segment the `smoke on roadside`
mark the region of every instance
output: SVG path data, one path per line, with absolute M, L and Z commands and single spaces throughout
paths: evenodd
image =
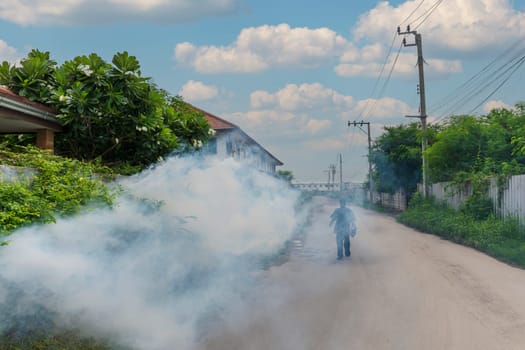
M 284 182 L 231 160 L 187 158 L 171 158 L 163 163 L 138 175 L 119 181 L 124 191 L 113 209 L 99 209 L 72 218 L 60 219 L 54 224 L 24 228 L 10 236 L 10 245 L 0 248 L 0 332 L 11 331 L 22 333 L 34 329 L 77 329 L 86 335 L 105 339 L 125 348 L 154 350 L 175 349 L 193 349 L 216 315 L 227 312 L 228 306 L 238 302 L 250 289 L 261 270 L 261 264 L 279 253 L 300 225 L 301 217 L 296 208 L 298 194 Z

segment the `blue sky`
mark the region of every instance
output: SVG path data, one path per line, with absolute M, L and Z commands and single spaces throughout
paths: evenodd
M 394 34 L 398 25 L 410 25 L 422 34 L 429 122 L 442 122 L 448 114 L 474 113 L 480 115 L 494 107 L 512 107 L 517 101 L 524 101 L 525 67 L 518 64 L 525 51 L 525 0 L 446 0 L 370 1 L 328 0 L 322 1 L 301 0 L 3 0 L 0 5 L 0 60 L 17 61 L 33 48 L 48 51 L 59 62 L 94 52 L 109 61 L 115 52 L 126 51 L 140 59 L 143 75 L 151 77 L 157 85 L 175 95 L 180 94 L 188 102 L 237 124 L 285 164 L 282 168 L 293 172 L 297 181 L 326 181 L 329 164 L 337 164 L 338 154 L 343 155 L 343 177 L 345 181 L 364 181 L 367 171 L 367 139 L 365 133 L 354 127 L 347 127 L 347 121 L 363 120 L 371 123 L 373 139 L 381 134 L 384 126 L 417 121 L 403 116 L 418 113 L 416 48 L 400 46 L 402 37 Z M 473 76 L 478 77 L 474 84 L 459 88 Z M 407 42 L 413 42 L 413 35 L 408 35 Z

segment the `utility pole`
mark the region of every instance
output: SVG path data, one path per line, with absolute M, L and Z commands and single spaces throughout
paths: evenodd
M 340 185 L 340 189 L 339 187 L 341 194 L 343 191 L 343 187 L 342 170 L 342 154 L 340 153 L 339 152 L 340 169 L 339 175 Z
M 335 181 L 336 167 L 333 163 L 332 165 L 331 163 L 330 168 L 332 176 L 332 190 L 336 189 L 335 188 Z
M 426 130 L 427 130 L 426 98 L 425 93 L 424 68 L 424 61 L 422 47 L 422 41 L 421 34 L 417 33 L 417 31 L 411 31 L 408 25 L 405 32 L 401 32 L 400 27 L 397 28 L 398 35 L 402 35 L 413 34 L 415 37 L 415 44 L 406 44 L 406 38 L 403 38 L 403 45 L 406 47 L 416 46 L 418 59 L 417 60 L 419 79 L 420 110 L 420 116 L 405 116 L 408 117 L 413 117 L 420 118 L 422 127 L 422 165 L 423 197 L 426 198 L 428 193 L 427 186 L 427 177 L 428 173 L 427 162 L 425 151 L 427 147 L 428 143 Z
M 362 121 L 359 122 L 355 121 L 351 122 L 349 120 L 348 125 L 349 126 L 353 125 L 354 127 L 359 126 L 360 130 L 365 131 L 361 128 L 363 125 L 367 125 L 368 145 L 368 154 L 369 176 L 369 195 L 370 203 L 373 204 L 373 191 L 374 189 L 372 177 L 372 173 L 371 152 L 371 141 L 370 122 L 366 122 Z

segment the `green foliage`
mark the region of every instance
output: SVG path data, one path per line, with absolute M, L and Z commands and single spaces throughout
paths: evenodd
M 76 214 L 83 208 L 87 206 L 108 206 L 112 204 L 115 193 L 109 190 L 103 181 L 103 177 L 112 177 L 112 171 L 95 163 L 88 164 L 75 160 L 58 157 L 32 147 L 9 150 L 3 145 L 0 155 L 0 159 L 2 164 L 14 167 L 22 167 L 20 176 L 13 180 L 0 182 L 0 234 L 8 234 L 18 228 L 35 223 L 47 223 L 54 222 L 57 216 L 67 216 Z M 23 170 L 27 171 L 32 170 L 32 174 L 24 175 Z
M 493 204 L 491 199 L 484 195 L 477 193 L 468 198 L 465 203 L 462 209 L 467 215 L 469 215 L 478 220 L 483 220 L 489 218 L 493 214 L 494 210 Z
M 293 172 L 288 170 L 278 170 L 277 172 L 277 176 L 288 182 L 291 182 L 294 178 Z
M 466 180 L 481 174 L 487 178 L 493 176 L 508 176 L 525 173 L 525 113 L 518 103 L 515 110 L 495 109 L 488 114 L 479 118 L 472 116 L 459 116 L 451 117 L 445 128 L 437 134 L 436 140 L 427 150 L 430 180 L 433 182 Z
M 54 82 L 54 71 L 56 66 L 56 62 L 50 59 L 50 52 L 43 52 L 36 50 L 32 50 L 28 55 L 28 57 L 21 60 L 18 66 L 11 66 L 8 62 L 4 61 L 0 66 L 0 84 L 4 85 L 16 91 L 19 95 L 27 97 L 32 100 L 42 102 L 46 102 L 49 100 Z
M 78 56 L 57 66 L 56 62 L 51 60 L 49 53 L 32 50 L 19 66 L 11 66 L 5 61 L 0 67 L 0 83 L 6 85 L 18 94 L 53 107 L 60 113 L 56 117 L 63 122 L 65 129 L 63 133 L 57 134 L 55 139 L 56 153 L 68 157 L 88 161 L 99 159 L 105 164 L 117 165 L 123 163 L 133 167 L 143 168 L 175 150 L 184 151 L 197 149 L 211 137 L 210 127 L 202 113 L 185 103 L 178 97 L 173 97 L 153 84 L 150 79 L 141 76 L 140 65 L 137 59 L 125 52 L 115 54 L 110 64 L 94 53 L 87 56 Z
M 384 127 L 385 132 L 374 142 L 371 153 L 371 161 L 374 166 L 373 178 L 377 191 L 391 193 L 395 192 L 401 188 L 410 193 L 416 190 L 418 181 L 419 183 L 422 177 L 421 164 L 421 131 L 418 123 L 412 123 L 408 125 L 401 125 L 394 127 Z
M 476 248 L 502 260 L 525 267 L 525 230 L 516 220 L 499 220 L 490 215 L 482 219 L 477 218 L 466 211 L 456 211 L 432 200 L 425 200 L 417 193 L 412 199 L 408 210 L 398 216 L 398 220 L 403 223 L 419 230 L 437 235 L 455 242 Z
M 98 340 L 87 337 L 83 337 L 74 332 L 63 332 L 58 334 L 50 334 L 38 333 L 26 335 L 22 337 L 18 336 L 13 336 L 9 334 L 0 334 L 0 348 L 4 350 L 63 350 L 67 349 L 84 350 L 109 350 L 112 348 L 107 344 Z
M 480 157 L 486 155 L 487 141 L 487 136 L 478 120 L 472 116 L 457 116 L 451 118 L 448 125 L 440 132 L 436 136 L 436 140 L 427 150 L 427 154 L 429 174 L 429 178 L 431 182 L 451 181 L 457 172 L 464 171 L 469 171 Z

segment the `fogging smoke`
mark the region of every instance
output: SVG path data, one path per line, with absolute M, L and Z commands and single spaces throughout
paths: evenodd
M 11 243 L 0 250 L 0 331 L 35 327 L 81 329 L 85 334 L 109 339 L 119 345 L 136 349 L 191 349 L 212 320 L 247 291 L 258 270 L 258 262 L 279 252 L 300 222 L 294 210 L 297 194 L 280 181 L 231 160 L 175 158 L 143 173 L 121 181 L 125 192 L 114 209 L 97 210 L 74 218 L 60 220 L 55 224 L 23 229 L 10 236 Z

